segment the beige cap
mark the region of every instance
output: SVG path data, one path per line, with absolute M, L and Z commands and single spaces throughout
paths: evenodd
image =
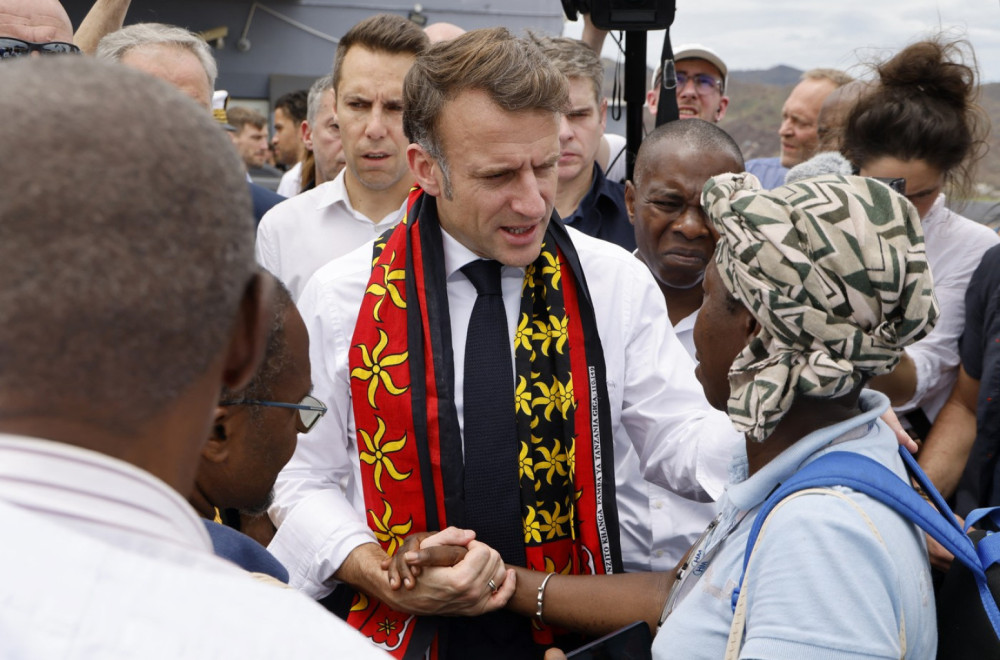
M 723 79 L 723 89 L 728 88 L 728 67 L 719 55 L 712 49 L 700 44 L 692 43 L 679 46 L 674 52 L 674 59 L 675 63 L 688 59 L 702 59 L 714 65 L 719 71 Z M 661 68 L 659 65 L 653 75 L 652 87 L 657 84 Z

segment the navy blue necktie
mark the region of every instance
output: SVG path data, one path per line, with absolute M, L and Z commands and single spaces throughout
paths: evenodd
M 464 478 L 466 525 L 477 532 L 477 539 L 496 549 L 507 563 L 521 565 L 525 564 L 524 540 L 519 487 L 518 444 L 515 414 L 515 395 L 511 340 L 508 332 L 500 282 L 501 263 L 490 260 L 476 260 L 460 269 L 476 288 L 478 294 L 469 323 L 464 364 Z

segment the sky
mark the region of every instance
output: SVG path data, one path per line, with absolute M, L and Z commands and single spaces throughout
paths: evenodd
M 696 41 L 715 49 L 732 70 L 767 69 L 782 63 L 801 70 L 817 67 L 851 68 L 862 62 L 882 59 L 909 43 L 928 36 L 942 26 L 954 34 L 967 38 L 974 48 L 982 82 L 1000 82 L 1000 0 L 677 0 L 677 12 L 670 33 L 673 47 Z M 663 31 L 648 34 L 648 65 L 655 68 L 662 46 Z M 617 47 L 609 35 L 605 43 L 604 56 L 614 59 Z M 582 23 L 567 23 L 564 34 L 579 37 Z

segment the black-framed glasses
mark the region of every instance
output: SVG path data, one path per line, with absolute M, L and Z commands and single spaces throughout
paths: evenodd
M 249 405 L 286 408 L 298 410 L 298 422 L 297 427 L 300 433 L 308 433 L 328 410 L 326 405 L 311 395 L 306 395 L 299 404 L 279 402 L 247 399 L 234 401 L 220 402 L 221 406 Z
M 684 88 L 689 80 L 693 81 L 697 94 L 706 95 L 716 91 L 722 92 L 722 87 L 723 81 L 708 74 L 701 73 L 690 76 L 686 73 L 677 71 L 676 75 L 677 89 L 680 90 Z
M 0 60 L 27 56 L 34 52 L 38 52 L 42 54 L 69 54 L 81 52 L 79 47 L 73 44 L 65 42 L 49 42 L 37 43 L 9 37 L 0 37 Z

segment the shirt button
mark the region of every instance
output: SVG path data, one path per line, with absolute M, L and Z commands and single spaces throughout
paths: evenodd
M 658 558 L 662 557 L 664 553 L 662 550 L 657 550 L 654 552 L 654 556 Z
M 658 510 L 663 508 L 663 504 L 662 500 L 658 500 L 658 499 L 653 501 L 653 508 Z

